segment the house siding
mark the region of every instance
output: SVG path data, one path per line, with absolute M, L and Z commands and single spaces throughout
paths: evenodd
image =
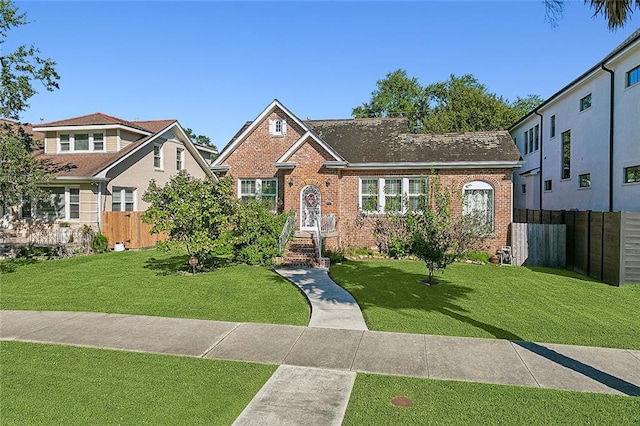
M 526 119 L 510 129 L 510 134 L 514 137 L 525 162 L 522 172 L 541 168 L 541 175 L 521 175 L 517 173 L 514 177 L 514 204 L 517 209 L 550 210 L 582 210 L 609 211 L 610 190 L 609 173 L 611 82 L 609 72 L 598 69 L 575 84 L 561 92 L 547 104 L 539 108 L 538 112 L 543 115 L 540 147 L 541 151 L 525 154 L 523 132 L 540 123 L 540 117 L 532 113 Z M 636 41 L 635 45 L 604 65 L 614 71 L 614 112 L 612 204 L 611 211 L 640 211 L 640 183 L 624 184 L 623 171 L 625 167 L 640 165 L 640 83 L 626 88 L 626 73 L 640 64 L 640 41 Z M 562 133 L 571 130 L 571 170 L 569 179 L 562 179 Z M 580 99 L 590 93 L 592 97 L 591 107 L 580 112 Z M 583 174 L 590 174 L 591 187 L 580 188 L 579 176 Z M 550 117 L 555 115 L 556 125 L 555 137 L 550 136 Z M 548 192 L 540 182 L 552 180 L 552 189 Z M 522 183 L 527 185 L 527 191 L 524 195 L 521 190 Z
M 116 129 L 107 129 L 106 132 L 106 151 L 109 152 L 117 152 L 118 150 L 118 130 Z
M 335 214 L 338 237 L 326 238 L 325 247 L 333 249 L 340 247 L 376 247 L 375 235 L 370 225 L 358 219 L 359 213 L 359 179 L 367 177 L 389 177 L 430 176 L 431 170 L 356 170 L 326 169 L 324 162 L 335 159 L 312 138 L 307 139 L 287 161 L 297 164 L 293 169 L 278 170 L 274 164 L 303 134 L 304 130 L 287 118 L 287 135 L 281 136 L 269 136 L 268 122 L 277 118 L 286 119 L 287 115 L 277 109 L 260 123 L 256 123 L 253 130 L 222 163 L 230 168 L 228 172 L 234 179 L 234 190 L 238 196 L 238 180 L 245 178 L 278 178 L 279 211 L 295 212 L 299 219 L 301 191 L 308 185 L 314 185 L 319 188 L 321 196 L 321 214 Z M 488 182 L 494 187 L 495 237 L 486 241 L 486 250 L 495 250 L 508 243 L 507 235 L 512 213 L 512 169 L 445 169 L 439 171 L 444 188 L 451 188 L 454 193 L 460 195 L 454 201 L 454 207 L 458 213 L 462 212 L 462 193 L 464 184 L 477 180 Z
M 206 175 L 190 152 L 184 146 L 181 142 L 172 140 L 167 141 L 158 141 L 162 146 L 163 168 L 159 169 L 154 169 L 154 161 L 153 144 L 148 144 L 113 168 L 106 177 L 112 178 L 107 185 L 107 190 L 104 197 L 104 211 L 111 211 L 113 187 L 135 188 L 135 210 L 140 211 L 146 210 L 150 206 L 141 199 L 147 189 L 150 180 L 154 179 L 159 186 L 164 186 L 171 178 L 177 174 L 176 161 L 177 148 L 184 148 L 184 166 L 192 176 L 203 180 Z

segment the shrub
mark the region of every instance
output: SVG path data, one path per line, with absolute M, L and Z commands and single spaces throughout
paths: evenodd
M 329 258 L 331 264 L 335 264 L 342 263 L 345 259 L 345 255 L 343 249 L 339 249 L 335 251 L 329 250 L 324 250 L 323 252 L 323 256 Z
M 234 221 L 234 256 L 237 261 L 253 265 L 272 265 L 274 257 L 279 256 L 279 237 L 287 217 L 287 214 L 274 214 L 265 204 L 258 200 L 250 200 L 239 206 Z
M 109 250 L 108 245 L 108 239 L 105 235 L 100 232 L 98 232 L 93 238 L 91 245 L 91 248 L 94 253 L 104 253 Z

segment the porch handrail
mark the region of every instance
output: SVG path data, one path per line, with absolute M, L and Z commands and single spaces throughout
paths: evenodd
M 332 214 L 325 214 L 321 215 L 320 222 L 321 220 L 321 232 L 324 233 L 328 233 L 335 232 L 335 224 L 336 222 L 335 218 L 335 214 L 331 213 Z
M 322 256 L 322 242 L 321 219 L 317 217 L 316 217 L 314 230 L 316 238 L 317 246 L 316 255 L 317 253 L 317 259 L 320 259 Z
M 293 234 L 295 229 L 296 222 L 296 218 L 294 214 L 290 214 L 287 218 L 279 237 L 279 250 L 282 254 L 287 243 Z

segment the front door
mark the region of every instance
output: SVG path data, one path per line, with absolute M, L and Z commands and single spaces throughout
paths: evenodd
M 321 197 L 319 188 L 313 185 L 309 185 L 302 188 L 300 200 L 300 216 L 301 220 L 300 225 L 300 230 L 314 230 L 316 225 L 316 220 L 320 220 L 321 208 Z

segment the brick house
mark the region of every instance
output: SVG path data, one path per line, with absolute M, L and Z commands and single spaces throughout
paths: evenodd
M 507 243 L 507 232 L 512 216 L 512 174 L 521 164 L 521 157 L 508 132 L 501 131 L 446 134 L 409 134 L 406 119 L 390 118 L 324 120 L 301 120 L 275 99 L 252 121 L 246 123 L 223 149 L 210 168 L 219 176 L 227 174 L 235 179 L 235 191 L 239 198 L 259 197 L 279 211 L 296 212 L 296 229 L 303 231 L 314 231 L 317 219 L 326 247 L 376 247 L 376 242 L 371 228 L 357 225 L 360 214 L 371 215 L 406 211 L 419 198 L 421 182 L 436 171 L 441 177 L 441 184 L 460 195 L 454 202 L 458 213 L 483 212 L 493 231 L 487 242 L 488 249 L 496 249 Z

